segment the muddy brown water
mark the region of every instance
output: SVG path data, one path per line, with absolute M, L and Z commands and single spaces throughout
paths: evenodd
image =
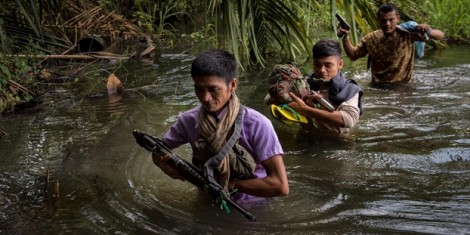
M 0 138 L 0 233 L 5 234 L 221 234 L 303 234 L 308 233 L 333 234 L 374 234 L 385 233 L 426 234 L 470 234 L 470 46 L 453 46 L 443 51 L 430 51 L 415 64 L 415 79 L 413 85 L 387 89 L 369 87 L 369 76 L 363 60 L 347 65 L 344 70 L 348 77 L 356 79 L 365 91 L 363 116 L 349 138 L 345 139 L 298 135 L 296 125 L 287 126 L 272 118 L 262 102 L 267 86 L 265 79 L 270 69 L 247 71 L 240 76 L 239 92 L 243 103 L 260 111 L 272 120 L 286 153 L 285 160 L 290 186 L 289 196 L 246 205 L 246 209 L 258 217 L 256 223 L 249 222 L 234 209 L 228 216 L 213 202 L 188 183 L 172 180 L 152 164 L 149 153 L 136 144 L 131 133 L 134 128 L 160 137 L 176 119 L 177 114 L 197 105 L 188 71 L 193 55 L 166 52 L 154 62 L 129 65 L 126 76 L 121 78 L 128 89 L 122 97 L 109 97 L 103 93 L 87 97 L 70 94 L 66 88 L 58 87 L 45 97 L 45 104 L 37 112 L 4 116 L 0 117 L 0 128 L 7 134 Z M 192 151 L 186 146 L 175 151 L 187 159 Z

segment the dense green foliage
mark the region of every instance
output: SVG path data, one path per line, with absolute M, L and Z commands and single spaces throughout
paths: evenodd
M 97 9 L 117 14 L 122 18 L 137 25 L 156 40 L 161 47 L 174 47 L 187 48 L 195 53 L 210 47 L 225 48 L 234 54 L 241 68 L 254 65 L 263 65 L 268 57 L 275 57 L 291 61 L 302 62 L 309 58 L 311 44 L 323 37 L 335 38 L 337 23 L 333 15 L 339 11 L 352 25 L 352 38 L 356 43 L 363 34 L 378 28 L 376 17 L 377 7 L 385 1 L 379 0 L 241 0 L 237 1 L 223 0 L 207 0 L 199 1 L 177 0 L 170 1 L 160 0 L 138 0 L 130 1 L 96 0 L 81 1 L 65 0 L 18 0 L 14 1 L 0 0 L 0 46 L 1 52 L 0 63 L 0 112 L 9 107 L 6 103 L 14 103 L 14 100 L 24 100 L 32 96 L 16 93 L 10 88 L 12 83 L 22 84 L 25 92 L 33 83 L 33 79 L 24 79 L 25 71 L 36 67 L 35 62 L 28 64 L 27 60 L 5 55 L 23 53 L 25 48 L 36 48 L 30 54 L 47 53 L 60 53 L 75 45 L 78 34 L 70 26 L 71 22 L 83 21 L 93 15 Z M 446 33 L 447 42 L 468 42 L 470 38 L 470 17 L 468 13 L 468 0 L 401 0 L 394 2 L 400 9 L 402 19 L 428 23 Z M 107 30 L 96 25 L 90 25 L 83 33 L 93 33 Z M 98 22 L 88 21 L 81 24 L 93 24 Z M 93 7 L 83 9 L 84 5 Z
M 13 111 L 16 104 L 27 102 L 32 99 L 34 95 L 30 90 L 21 84 L 27 84 L 31 86 L 35 83 L 29 73 L 34 69 L 30 67 L 31 61 L 26 60 L 23 58 L 11 57 L 4 54 L 0 54 L 0 111 Z
M 470 38 L 470 15 L 469 13 L 470 1 L 466 0 L 427 0 L 423 5 L 423 10 L 430 13 L 425 16 L 434 28 L 442 29 L 445 33 L 449 41 L 464 42 L 468 42 Z

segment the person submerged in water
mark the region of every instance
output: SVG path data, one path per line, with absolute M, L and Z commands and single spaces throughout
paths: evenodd
M 237 67 L 234 57 L 228 52 L 217 49 L 212 49 L 204 52 L 195 58 L 191 67 L 191 75 L 194 82 L 194 87 L 196 95 L 201 104 L 194 108 L 178 115 L 177 120 L 164 135 L 163 141 L 169 148 L 173 149 L 189 142 L 193 151 L 192 163 L 201 170 L 208 161 L 212 161 L 211 157 L 218 155 L 227 143 L 233 133 L 239 134 L 237 141 L 219 164 L 215 171 L 217 181 L 227 190 L 231 192 L 236 189 L 241 195 L 250 195 L 260 197 L 267 197 L 286 196 L 289 192 L 289 188 L 285 166 L 283 160 L 284 153 L 272 124 L 268 119 L 256 110 L 241 105 L 236 92 L 238 82 L 237 77 Z M 172 178 L 181 179 L 180 175 L 169 165 L 165 162 L 168 158 L 153 154 L 153 162 Z M 239 129 L 235 128 L 238 121 L 241 125 Z M 238 129 L 239 133 L 235 133 Z
M 310 119 L 303 130 L 310 131 L 317 131 L 321 133 L 340 134 L 349 133 L 351 128 L 357 124 L 362 113 L 362 108 L 361 99 L 364 92 L 355 81 L 350 79 L 346 79 L 341 70 L 343 63 L 341 56 L 342 51 L 339 43 L 335 40 L 327 39 L 323 39 L 316 43 L 312 49 L 313 57 L 313 71 L 308 77 L 307 81 L 311 90 L 316 91 L 315 93 L 309 95 L 304 101 L 292 93 L 290 94 L 294 101 L 287 104 L 293 109 L 299 113 L 305 115 Z M 323 106 L 318 104 L 317 100 L 322 98 L 328 102 L 333 105 L 334 110 L 330 111 Z
M 420 33 L 411 32 L 398 25 L 400 18 L 398 9 L 394 4 L 387 3 L 380 6 L 377 13 L 379 24 L 381 29 L 366 34 L 358 45 L 353 46 L 349 40 L 349 30 L 340 28 L 340 32 L 344 34 L 343 41 L 343 47 L 348 57 L 352 60 L 356 60 L 369 54 L 370 58 L 372 79 L 371 81 L 372 85 L 391 84 L 403 84 L 410 83 L 413 78 L 413 68 L 415 55 L 414 44 L 415 41 L 426 41 L 430 39 L 440 40 L 444 37 L 444 33 L 439 30 L 431 28 L 429 24 L 418 24 L 415 29 Z

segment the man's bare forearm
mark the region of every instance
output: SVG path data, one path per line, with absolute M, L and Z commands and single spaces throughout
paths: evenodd
M 343 39 L 343 47 L 346 54 L 351 60 L 355 60 L 359 58 L 359 57 L 355 52 L 355 47 L 353 46 L 352 45 L 349 39 L 349 36 L 345 35 Z

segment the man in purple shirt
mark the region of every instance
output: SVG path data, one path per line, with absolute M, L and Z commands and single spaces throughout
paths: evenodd
M 253 177 L 237 180 L 230 179 L 226 185 L 229 191 L 236 189 L 242 193 L 260 197 L 286 196 L 289 192 L 288 180 L 283 160 L 283 151 L 271 122 L 265 116 L 250 108 L 242 106 L 235 92 L 237 87 L 237 67 L 234 57 L 226 51 L 216 49 L 206 51 L 201 54 L 192 62 L 191 75 L 194 81 L 195 93 L 202 105 L 180 114 L 177 120 L 165 135 L 163 141 L 172 149 L 189 142 L 193 150 L 193 163 L 202 160 L 198 155 L 212 156 L 217 154 L 224 145 L 234 131 L 232 127 L 236 121 L 239 111 L 241 112 L 241 129 L 238 144 L 248 152 L 256 164 L 256 168 L 253 173 Z M 164 162 L 169 158 L 153 155 L 153 162 L 172 178 L 181 178 L 175 170 Z

